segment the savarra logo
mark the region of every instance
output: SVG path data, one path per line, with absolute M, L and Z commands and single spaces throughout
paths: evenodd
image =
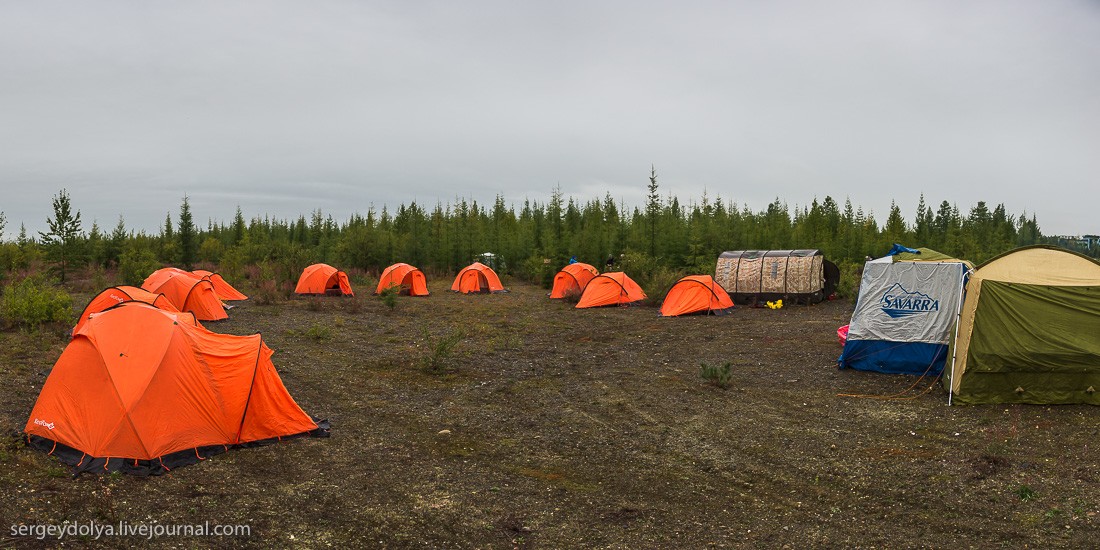
M 47 422 L 43 420 L 35 418 L 34 424 L 45 427 L 49 430 L 53 430 L 55 426 L 53 422 Z
M 910 292 L 903 288 L 900 283 L 896 283 L 883 294 L 881 302 L 883 312 L 893 318 L 907 317 L 913 315 L 939 311 L 939 301 L 921 292 Z

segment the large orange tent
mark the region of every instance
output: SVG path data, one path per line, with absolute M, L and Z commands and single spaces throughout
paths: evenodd
M 581 293 L 589 281 L 599 274 L 598 270 L 592 265 L 580 262 L 565 265 L 555 276 L 553 282 L 553 286 L 549 297 L 553 299 L 563 298 L 569 293 Z
M 401 287 L 400 293 L 412 296 L 428 296 L 429 292 L 426 285 L 426 279 L 422 271 L 417 268 L 406 263 L 397 263 L 386 268 L 382 274 L 377 288 L 374 294 L 380 294 L 387 289 L 394 286 Z
M 625 305 L 645 299 L 646 295 L 639 285 L 622 272 L 611 272 L 596 276 L 589 281 L 575 308 L 586 308 L 616 305 Z
M 188 311 L 194 313 L 196 318 L 202 321 L 210 321 L 221 320 L 228 318 L 223 304 L 218 298 L 213 285 L 210 281 L 199 278 L 189 272 L 174 268 L 164 268 L 156 271 L 147 278 L 140 287 L 146 291 L 163 294 L 179 311 Z
M 179 315 L 137 302 L 128 302 L 90 316 L 62 353 L 47 378 L 25 426 L 28 442 L 73 466 L 77 472 L 121 472 L 154 475 L 222 452 L 229 446 L 265 442 L 298 435 L 327 435 L 327 423 L 319 423 L 303 412 L 285 388 L 271 361 L 272 350 L 266 346 L 260 335 L 240 336 L 218 334 L 180 321 Z
M 246 300 L 249 298 L 227 282 L 219 274 L 204 270 L 194 270 L 191 273 L 203 279 L 209 280 L 213 285 L 218 296 L 222 300 L 234 301 L 239 300 Z
M 329 294 L 355 296 L 346 273 L 326 264 L 319 264 L 309 265 L 304 269 L 296 286 L 295 293 L 301 295 L 324 295 Z
M 71 334 L 75 335 L 93 313 L 97 313 L 126 302 L 141 302 L 169 312 L 180 312 L 163 294 L 156 294 L 137 287 L 129 286 L 117 286 L 108 288 L 95 296 L 84 309 L 80 315 L 78 321 Z M 193 325 L 198 323 L 193 314 L 188 312 L 183 314 L 181 318 Z
M 676 316 L 697 313 L 713 313 L 717 315 L 724 315 L 735 306 L 725 289 L 720 285 L 709 275 L 690 275 L 682 278 L 675 283 L 665 295 L 660 311 L 660 316 Z
M 466 294 L 473 293 L 495 293 L 506 292 L 497 275 L 491 268 L 479 262 L 475 262 L 458 273 L 451 287 L 452 291 Z

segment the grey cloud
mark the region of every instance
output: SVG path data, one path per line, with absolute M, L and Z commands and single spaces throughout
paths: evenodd
M 429 206 L 461 196 L 489 204 L 499 192 L 511 203 L 547 199 L 554 186 L 582 200 L 611 195 L 632 205 L 643 197 L 650 164 L 656 165 L 663 193 L 674 192 L 686 203 L 706 193 L 758 209 L 778 197 L 793 206 L 832 194 L 883 216 L 894 199 L 910 219 L 921 192 L 929 203 L 1004 202 L 1011 212 L 1035 212 L 1045 233 L 1097 232 L 1087 201 L 1065 199 L 1094 191 L 1100 169 L 1100 107 L 1100 7 L 1087 1 L 1019 2 L 698 2 L 679 5 L 660 2 L 369 2 L 7 3 L 0 24 L 0 180 L 9 226 L 43 227 L 52 195 L 65 186 L 86 220 L 112 226 L 121 213 L 130 226 L 155 230 L 188 193 L 197 219 L 229 219 L 239 203 L 246 215 L 293 217 L 319 208 L 339 219 L 367 208 L 415 201 Z

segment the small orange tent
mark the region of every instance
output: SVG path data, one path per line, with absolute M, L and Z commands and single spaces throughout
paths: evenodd
M 400 293 L 412 296 L 428 296 L 429 292 L 426 285 L 426 279 L 422 271 L 417 268 L 406 263 L 397 263 L 386 268 L 383 272 L 376 290 L 374 294 L 380 294 L 385 290 L 393 286 L 401 287 Z
M 583 292 L 585 287 L 591 279 L 599 274 L 598 270 L 592 265 L 579 262 L 565 265 L 555 276 L 553 282 L 553 286 L 549 297 L 553 299 L 564 298 L 567 293 L 574 292 L 578 293 Z
M 723 315 L 735 306 L 726 290 L 709 275 L 693 275 L 681 278 L 669 289 L 664 298 L 660 311 L 660 316 L 676 316 L 702 312 Z
M 245 300 L 249 298 L 223 279 L 219 274 L 204 270 L 195 270 L 190 273 L 200 278 L 208 280 L 212 283 L 219 298 L 224 301 Z
M 508 292 L 503 287 L 496 273 L 489 267 L 479 262 L 474 263 L 459 271 L 451 287 L 452 291 L 466 294 L 473 293 L 495 293 Z
M 591 279 L 586 286 L 576 308 L 587 308 L 614 305 L 624 305 L 645 299 L 646 295 L 639 285 L 622 272 L 613 272 L 599 275 Z
M 309 265 L 304 269 L 295 289 L 295 293 L 301 295 L 340 295 L 355 296 L 346 273 L 326 264 L 319 264 Z
M 78 319 L 78 323 L 71 332 L 74 336 L 88 319 L 90 314 L 100 312 L 124 302 L 140 302 L 148 304 L 162 310 L 175 313 L 180 311 L 162 294 L 155 294 L 140 288 L 131 286 L 119 286 L 108 288 L 94 297 L 84 309 Z M 192 313 L 186 313 L 181 318 L 192 325 L 199 324 Z
M 147 475 L 160 473 L 224 451 L 226 447 L 298 435 L 327 435 L 327 423 L 320 424 L 302 411 L 285 388 L 271 361 L 272 350 L 265 345 L 260 335 L 240 336 L 219 334 L 179 321 L 179 315 L 137 302 L 128 302 L 90 316 L 58 359 L 45 382 L 24 429 L 29 443 L 74 466 L 77 472 L 122 472 Z
M 175 268 L 164 268 L 154 272 L 142 283 L 141 288 L 149 292 L 163 294 L 179 311 L 188 311 L 194 313 L 196 318 L 203 321 L 214 321 L 229 318 L 223 305 L 218 298 L 213 285 L 210 281 L 199 278 L 186 271 Z

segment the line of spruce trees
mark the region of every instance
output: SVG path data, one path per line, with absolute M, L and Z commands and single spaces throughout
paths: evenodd
M 480 253 L 491 252 L 504 260 L 503 272 L 543 283 L 572 256 L 603 269 L 608 257 L 642 279 L 660 270 L 672 273 L 712 273 L 718 254 L 724 250 L 818 248 L 837 264 L 857 266 L 868 256 L 880 256 L 894 243 L 933 248 L 977 263 L 1010 249 L 1044 241 L 1034 215 L 1010 215 L 1001 203 L 991 209 L 981 201 L 965 212 L 945 200 L 934 209 L 921 197 L 914 220 L 907 221 L 894 203 L 881 227 L 872 214 L 846 200 L 842 206 L 831 196 L 792 208 L 778 198 L 759 212 L 727 199 L 705 195 L 685 205 L 677 197 L 660 195 L 655 171 L 651 172 L 646 204 L 629 209 L 608 195 L 583 201 L 565 195 L 556 187 L 547 202 L 524 200 L 521 205 L 511 205 L 499 194 L 490 206 L 462 198 L 428 208 L 414 202 L 394 210 L 369 208 L 340 222 L 318 210 L 291 220 L 256 217 L 246 220 L 239 206 L 232 221 L 209 221 L 204 229 L 195 224 L 188 197 L 184 196 L 174 223 L 170 212 L 158 234 L 127 230 L 122 216 L 112 231 L 104 232 L 95 221 L 87 232 L 64 189 L 54 199 L 47 230 L 32 238 L 22 228 L 16 241 L 0 243 L 0 268 L 8 272 L 43 262 L 64 282 L 67 272 L 87 266 L 119 270 L 124 281 L 134 284 L 160 265 L 192 266 L 200 263 L 234 273 L 246 266 L 276 263 L 287 278 L 305 266 L 319 261 L 349 269 L 377 271 L 399 260 L 436 273 L 452 272 L 470 263 Z M 0 233 L 5 221 L 0 212 Z

